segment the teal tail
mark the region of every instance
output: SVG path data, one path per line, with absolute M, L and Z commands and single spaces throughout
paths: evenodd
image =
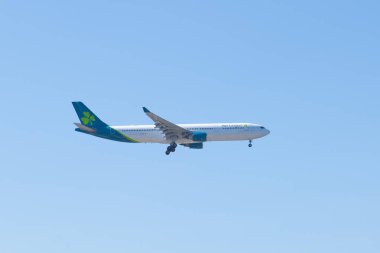
M 90 134 L 95 136 L 107 139 L 117 141 L 135 143 L 140 142 L 127 136 L 123 133 L 109 126 L 105 123 L 99 118 L 87 107 L 81 102 L 72 102 L 72 103 L 81 123 L 74 123 L 78 128 L 74 129 L 78 132 Z
M 81 102 L 72 102 L 72 103 L 80 121 L 81 121 L 81 124 L 87 127 L 94 129 L 98 129 L 98 130 L 107 128 L 109 126 L 106 124 L 101 120 L 87 107 Z

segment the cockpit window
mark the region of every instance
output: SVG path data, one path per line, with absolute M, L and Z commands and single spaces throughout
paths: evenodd
M 265 129 L 265 127 L 261 126 L 260 129 Z

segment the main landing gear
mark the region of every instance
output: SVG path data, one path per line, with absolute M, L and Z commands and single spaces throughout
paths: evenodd
M 251 148 L 252 146 L 252 140 L 249 140 L 249 145 L 247 146 Z
M 169 145 L 171 146 L 168 146 L 166 151 L 165 154 L 168 155 L 172 152 L 175 152 L 175 150 L 177 146 L 178 145 L 174 142 L 173 142 Z

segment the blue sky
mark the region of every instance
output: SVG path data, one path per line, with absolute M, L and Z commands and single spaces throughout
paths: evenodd
M 190 252 L 368 252 L 377 252 L 380 247 L 380 163 L 379 152 L 380 134 L 379 65 L 380 22 L 378 1 L 113 1 L 1 1 L 0 6 L 0 106 L 1 110 L 0 209 L 0 253 L 75 252 Z M 272 131 L 270 135 L 254 142 L 254 149 L 249 149 L 246 142 L 206 143 L 204 150 L 189 150 L 181 147 L 169 157 L 164 154 L 166 146 L 155 144 L 130 144 L 111 142 L 74 132 L 73 122 L 78 121 L 70 101 L 83 101 L 108 124 L 151 124 L 140 108 L 144 105 L 154 112 L 172 121 L 180 123 L 215 122 L 252 122 L 264 125 Z

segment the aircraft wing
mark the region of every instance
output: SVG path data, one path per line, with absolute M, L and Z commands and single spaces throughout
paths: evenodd
M 146 108 L 144 106 L 143 109 L 147 116 L 152 119 L 155 123 L 155 126 L 161 130 L 164 134 L 166 139 L 168 140 L 175 141 L 179 139 L 188 138 L 192 135 L 192 132 L 181 127 L 171 122 L 166 120 L 151 112 Z

